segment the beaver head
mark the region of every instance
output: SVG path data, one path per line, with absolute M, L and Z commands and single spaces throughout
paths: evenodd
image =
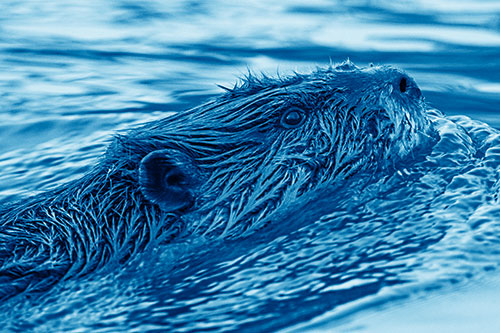
M 207 235 L 230 236 L 260 225 L 283 206 L 318 188 L 347 178 L 362 171 L 375 171 L 385 168 L 410 153 L 425 138 L 430 126 L 425 114 L 424 102 L 421 93 L 414 80 L 399 70 L 389 67 L 377 67 L 359 68 L 348 61 L 337 66 L 317 70 L 310 74 L 277 79 L 249 75 L 243 83 L 216 99 L 193 109 L 143 126 L 117 138 L 106 154 L 108 163 L 119 164 L 119 168 L 134 174 L 140 191 L 149 202 L 164 211 L 181 217 L 189 230 Z
M 54 190 L 0 208 L 0 300 L 24 290 L 44 290 L 63 277 L 81 275 L 99 268 L 111 261 L 122 262 L 160 241 L 169 241 L 183 232 L 219 237 L 238 236 L 278 219 L 284 211 L 289 213 L 317 194 L 349 178 L 383 171 L 409 154 L 424 141 L 431 130 L 420 91 L 412 79 L 400 71 L 389 67 L 358 68 L 348 61 L 341 65 L 283 79 L 249 77 L 241 84 L 218 98 L 196 108 L 142 126 L 117 136 L 98 165 L 82 178 Z

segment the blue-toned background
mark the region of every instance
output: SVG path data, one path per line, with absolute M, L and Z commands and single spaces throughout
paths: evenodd
M 391 64 L 406 70 L 417 81 L 428 103 L 448 115 L 464 114 L 500 129 L 500 1 L 425 0 L 417 1 L 327 1 L 250 1 L 243 3 L 228 0 L 204 1 L 117 0 L 19 1 L 3 0 L 0 4 L 0 202 L 14 200 L 46 190 L 84 174 L 103 152 L 113 132 L 195 106 L 207 98 L 221 92 L 217 85 L 231 86 L 249 70 L 270 74 L 304 72 L 348 58 L 358 65 Z M 217 317 L 216 311 L 189 312 L 184 307 L 205 302 L 201 297 L 190 299 L 189 288 L 164 296 L 175 298 L 170 312 L 164 309 L 169 305 L 149 304 L 138 295 L 133 299 L 91 284 L 87 290 L 95 288 L 95 294 L 108 293 L 116 301 L 85 306 L 75 301 L 74 291 L 63 296 L 53 295 L 55 308 L 28 303 L 11 304 L 3 323 L 24 316 L 25 322 L 15 329 L 70 330 L 80 327 L 107 330 L 161 330 L 168 318 L 175 322 L 169 329 L 210 329 L 209 324 L 197 326 L 195 315 L 215 316 L 207 319 L 217 329 L 238 327 L 235 322 L 243 323 L 250 312 L 238 317 L 238 306 L 250 308 L 253 304 L 234 304 L 234 317 Z M 464 281 L 454 292 L 449 290 L 432 301 L 369 307 L 370 316 L 364 316 L 366 307 L 348 303 L 349 296 L 343 304 L 351 305 L 346 325 L 384 331 L 384 325 L 398 332 L 407 324 L 436 328 L 455 326 L 468 330 L 470 323 L 487 323 L 486 327 L 493 328 L 495 309 L 499 309 L 500 288 L 498 280 L 468 287 Z M 296 301 L 296 307 L 287 305 L 280 327 L 307 323 L 314 317 L 324 329 L 334 320 L 320 315 L 338 309 L 326 301 L 306 303 L 312 308 L 303 309 L 303 303 Z M 181 274 L 161 280 L 160 274 L 152 273 L 151 281 L 158 284 L 159 291 L 186 278 Z M 266 314 L 258 310 L 248 321 L 247 330 L 265 328 Z M 474 304 L 477 314 L 466 320 L 472 308 L 459 306 L 454 309 L 450 304 Z M 209 279 L 214 279 L 214 288 L 225 281 L 215 270 Z M 67 297 L 72 306 L 59 310 Z M 274 286 L 266 285 L 256 289 L 256 294 Z M 234 269 L 251 276 L 241 265 Z M 224 253 L 231 244 L 218 245 Z M 223 303 L 232 301 L 229 296 L 218 300 Z M 280 303 L 277 299 L 270 307 L 276 309 Z M 195 270 L 186 270 L 186 275 L 194 274 Z M 158 322 L 152 320 L 158 312 Z M 125 306 L 130 301 L 136 306 Z

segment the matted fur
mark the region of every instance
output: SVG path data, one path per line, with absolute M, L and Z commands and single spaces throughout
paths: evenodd
M 101 267 L 110 261 L 121 262 L 159 241 L 167 242 L 180 235 L 203 235 L 207 237 L 234 237 L 249 233 L 273 221 L 273 216 L 306 194 L 362 172 L 376 172 L 386 169 L 409 154 L 429 136 L 431 129 L 425 114 L 425 105 L 413 80 L 398 70 L 388 67 L 358 68 L 348 61 L 338 66 L 319 69 L 310 74 L 276 79 L 251 75 L 220 97 L 198 107 L 134 129 L 123 135 L 117 135 L 98 165 L 86 176 L 59 189 L 0 210 L 0 298 L 28 289 L 40 290 L 61 278 L 83 274 Z M 164 149 L 175 150 L 193 160 L 198 185 L 191 189 L 196 202 L 188 209 L 170 212 L 161 210 L 159 206 L 145 198 L 139 185 L 138 171 L 142 159 L 151 152 Z M 298 128 L 286 128 L 281 121 L 283 114 L 292 107 L 303 111 L 305 120 Z M 402 77 L 408 85 L 408 91 L 397 90 Z

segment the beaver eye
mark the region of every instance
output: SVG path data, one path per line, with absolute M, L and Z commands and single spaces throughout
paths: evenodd
M 305 118 L 305 115 L 303 111 L 298 108 L 291 108 L 286 111 L 282 116 L 281 120 L 281 124 L 285 127 L 290 128 L 292 128 L 300 126 L 303 122 Z

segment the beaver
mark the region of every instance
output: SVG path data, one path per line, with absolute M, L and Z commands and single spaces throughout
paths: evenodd
M 284 78 L 274 78 L 250 74 L 226 92 L 202 105 L 116 135 L 95 167 L 82 178 L 40 195 L 0 208 L 0 299 L 28 290 L 42 290 L 62 279 L 86 274 L 112 262 L 121 263 L 159 242 L 168 242 L 192 235 L 208 237 L 237 237 L 248 234 L 273 220 L 281 210 L 319 188 L 346 180 L 358 173 L 382 170 L 411 154 L 429 135 L 430 126 L 423 97 L 415 81 L 402 71 L 386 66 L 358 67 L 349 61 L 318 69 L 308 74 L 294 74 Z

